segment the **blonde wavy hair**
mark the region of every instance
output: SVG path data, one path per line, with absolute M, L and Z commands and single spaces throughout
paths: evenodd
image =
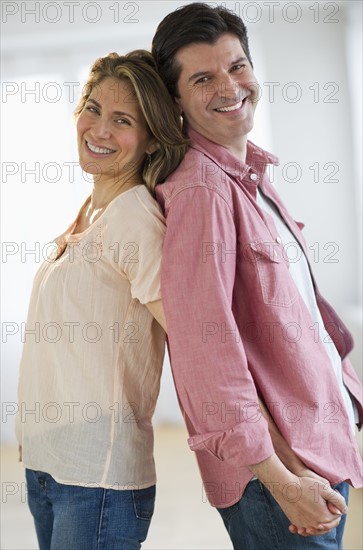
M 157 150 L 151 155 L 145 155 L 145 159 L 141 168 L 141 176 L 149 191 L 154 195 L 156 185 L 164 181 L 171 172 L 175 170 L 183 158 L 188 147 L 188 141 L 183 134 L 181 124 L 180 115 L 164 84 L 156 70 L 154 60 L 150 52 L 143 50 L 135 50 L 121 57 L 116 53 L 111 53 L 104 57 L 97 59 L 90 69 L 89 77 L 83 89 L 82 96 L 74 112 L 76 118 L 81 113 L 93 89 L 108 77 L 130 82 L 132 86 L 151 134 L 157 142 Z

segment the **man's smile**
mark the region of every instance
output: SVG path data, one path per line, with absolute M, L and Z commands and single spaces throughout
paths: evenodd
M 244 100 L 242 100 L 237 103 L 232 105 L 218 108 L 214 109 L 215 111 L 220 112 L 227 112 L 234 111 L 240 108 L 241 108 L 242 104 Z

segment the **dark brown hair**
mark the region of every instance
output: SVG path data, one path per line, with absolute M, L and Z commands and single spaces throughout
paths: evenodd
M 93 89 L 108 77 L 130 82 L 133 89 L 150 132 L 157 142 L 157 149 L 148 159 L 146 155 L 142 168 L 142 177 L 149 190 L 154 194 L 155 185 L 165 180 L 168 175 L 179 165 L 187 149 L 188 142 L 183 135 L 181 127 L 180 115 L 178 110 L 156 70 L 155 63 L 150 52 L 142 50 L 136 50 L 120 57 L 117 53 L 111 53 L 104 57 L 97 59 L 91 68 L 89 77 L 83 89 L 82 96 L 75 110 L 76 117 L 81 113 Z
M 182 48 L 194 43 L 203 43 L 214 44 L 222 34 L 229 33 L 236 35 L 240 41 L 242 47 L 252 67 L 253 66 L 249 50 L 247 33 L 247 29 L 241 18 L 223 6 L 211 7 L 204 3 L 193 3 L 182 7 L 169 14 L 162 20 L 157 29 L 152 44 L 152 52 L 159 72 L 173 98 L 179 96 L 177 85 L 182 68 L 175 58 L 178 51 Z

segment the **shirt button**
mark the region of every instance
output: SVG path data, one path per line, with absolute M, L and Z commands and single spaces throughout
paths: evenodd
M 257 174 L 253 173 L 250 174 L 250 178 L 252 181 L 256 181 L 258 177 Z
M 279 236 L 276 238 L 276 242 L 279 244 L 283 243 L 282 242 L 281 238 Z

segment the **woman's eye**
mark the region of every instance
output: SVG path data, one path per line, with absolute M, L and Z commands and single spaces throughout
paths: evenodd
M 129 121 L 127 119 L 121 118 L 122 119 L 117 119 L 116 122 L 121 125 L 126 125 L 130 126 L 131 125 Z
M 86 111 L 87 110 L 92 113 L 98 113 L 98 111 L 96 107 L 90 105 L 86 107 Z

